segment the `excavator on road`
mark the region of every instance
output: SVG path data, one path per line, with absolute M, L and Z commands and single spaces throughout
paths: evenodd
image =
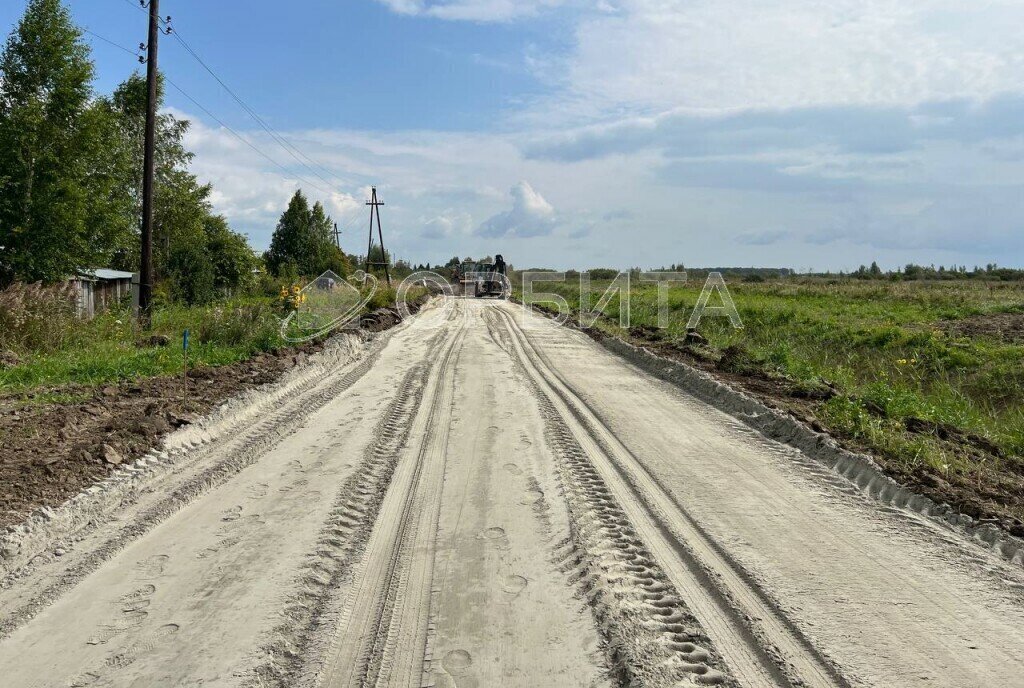
M 462 265 L 460 282 L 463 295 L 467 296 L 471 293 L 478 298 L 486 296 L 496 296 L 502 298 L 508 295 L 508 288 L 507 267 L 502 255 L 498 253 L 493 260 L 489 256 L 477 262 L 465 261 Z

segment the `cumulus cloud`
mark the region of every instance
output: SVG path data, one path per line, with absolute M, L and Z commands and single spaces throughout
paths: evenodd
M 336 191 L 324 195 L 263 159 L 224 130 L 195 123 L 186 144 L 197 153 L 194 171 L 215 185 L 214 205 L 262 250 L 293 190 L 301 186 L 313 200 L 322 200 L 342 226 L 342 246 L 355 254 L 365 250 L 366 215 L 363 203 L 373 182 L 388 205 L 382 209 L 386 242 L 392 253 L 415 261 L 446 261 L 450 256 L 494 253 L 494 238 L 501 238 L 501 252 L 518 264 L 556 267 L 654 265 L 675 261 L 692 265 L 725 263 L 831 267 L 852 267 L 876 259 L 891 266 L 907 262 L 1018 262 L 1024 258 L 1024 205 L 1018 193 L 1024 182 L 1024 98 L 1004 96 L 977 105 L 964 99 L 913 106 L 836 106 L 699 115 L 680 110 L 649 117 L 627 117 L 614 124 L 579 127 L 553 138 L 534 130 L 493 132 L 351 131 L 281 132 L 321 164 L 340 171 Z M 254 131 L 240 133 L 272 152 L 275 144 Z M 559 189 L 557 211 L 538 190 Z
M 531 237 L 547 235 L 551 233 L 556 223 L 556 214 L 554 208 L 525 180 L 517 183 L 510 191 L 512 199 L 512 208 L 491 217 L 480 225 L 477 231 L 478 235 L 488 237 Z
M 332 213 L 336 218 L 341 217 L 351 216 L 355 211 L 363 208 L 364 203 L 351 194 L 340 192 L 332 192 L 325 205 L 329 213 Z
M 421 234 L 426 239 L 443 239 L 448 240 L 469 234 L 472 226 L 472 218 L 469 213 L 449 208 L 425 222 Z
M 302 189 L 312 202 L 321 202 L 334 219 L 343 224 L 363 207 L 362 194 L 327 188 L 327 182 L 317 178 L 314 186 L 309 179 L 311 173 L 303 168 L 294 172 L 276 167 L 224 128 L 211 126 L 185 112 L 168 110 L 177 117 L 189 120 L 191 124 L 184 141 L 187 148 L 196 153 L 191 170 L 201 179 L 212 184 L 211 202 L 218 213 L 224 214 L 237 229 L 246 233 L 257 248 L 266 246 L 278 219 L 296 190 Z M 242 136 L 264 151 L 274 150 L 274 142 L 256 132 L 243 132 Z M 344 186 L 340 180 L 336 180 L 339 187 Z

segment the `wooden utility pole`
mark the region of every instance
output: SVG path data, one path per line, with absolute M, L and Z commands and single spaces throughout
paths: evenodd
M 379 207 L 385 205 L 383 201 L 378 200 L 375 187 L 371 187 L 372 192 L 371 199 L 364 204 L 371 207 L 368 246 L 364 270 L 369 274 L 371 266 L 383 267 L 388 284 L 391 284 L 387 254 L 384 245 L 380 220 Z M 373 228 L 375 215 L 377 224 L 378 236 L 381 248 L 381 261 L 371 261 L 371 252 L 373 244 Z
M 156 121 L 158 101 L 158 62 L 157 58 L 160 29 L 159 0 L 149 0 L 149 25 L 147 49 L 147 107 L 145 128 L 141 241 L 141 271 L 139 289 L 139 316 L 142 325 L 147 328 L 151 325 L 153 276 L 152 251 L 156 130 Z
M 336 247 L 340 249 L 340 235 L 341 233 L 338 227 L 337 221 L 334 224 L 334 230 L 333 234 L 336 242 Z

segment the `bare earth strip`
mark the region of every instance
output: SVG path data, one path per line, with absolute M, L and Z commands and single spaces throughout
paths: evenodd
M 424 683 L 442 688 L 484 688 L 488 686 L 559 686 L 585 688 L 609 686 L 598 629 L 585 602 L 575 597 L 573 584 L 560 559 L 570 535 L 567 512 L 559 494 L 553 459 L 545 443 L 543 420 L 530 394 L 503 350 L 496 346 L 478 319 L 468 329 L 455 379 L 455 394 L 435 563 L 431 645 Z
M 873 501 L 793 450 L 759 436 L 742 423 L 650 377 L 573 331 L 503 302 L 466 299 L 431 306 L 378 342 L 379 346 L 327 373 L 181 460 L 180 466 L 136 494 L 110 521 L 97 522 L 64 556 L 44 558 L 0 588 L 0 682 L 5 688 L 91 686 L 387 686 L 420 688 L 676 686 L 1024 686 L 1024 572 L 923 518 Z

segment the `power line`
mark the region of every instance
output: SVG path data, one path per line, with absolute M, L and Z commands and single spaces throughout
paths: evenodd
M 203 112 L 240 141 L 282 171 L 286 178 L 293 178 L 302 183 L 330 196 L 333 192 L 325 189 L 305 178 L 290 171 L 283 165 L 228 125 L 167 76 L 163 73 L 164 80 L 172 86 L 187 99 Z M 96 38 L 105 42 L 137 58 L 138 53 L 87 28 L 82 29 Z M 131 0 L 124 0 L 130 4 Z
M 139 57 L 139 53 L 119 44 L 96 33 L 87 28 L 83 28 L 83 31 L 106 43 L 138 58 Z
M 145 6 L 137 2 L 133 2 L 133 0 L 123 0 L 130 5 L 135 9 L 143 12 L 147 12 Z
M 279 145 L 302 166 L 322 181 L 329 186 L 335 186 L 334 182 L 317 172 L 310 164 L 320 169 L 328 175 L 336 174 L 330 171 L 304 153 L 266 123 L 257 112 L 236 94 L 180 35 L 176 29 L 172 31 L 168 29 L 167 33 L 173 36 L 182 46 L 224 89 L 271 137 Z M 132 0 L 123 0 L 138 11 L 146 12 L 142 0 L 137 4 Z
M 334 184 L 329 180 L 325 178 L 307 164 L 303 159 L 318 167 L 329 175 L 333 174 L 292 144 L 284 137 L 279 134 L 262 119 L 257 112 L 237 95 L 201 58 L 198 54 L 176 31 L 174 36 L 182 45 L 199 63 L 258 124 L 269 134 L 294 158 L 311 172 L 327 184 Z
M 172 35 L 193 58 L 212 76 L 237 103 L 245 111 L 293 158 L 314 175 L 330 186 L 334 183 L 312 168 L 309 163 L 318 167 L 328 174 L 332 173 L 310 158 L 267 124 L 262 117 L 227 85 L 224 81 L 198 54 L 181 36 L 176 29 Z
M 249 140 L 240 134 L 200 103 L 193 97 L 164 74 L 164 79 L 187 99 L 236 138 L 272 164 L 281 169 L 285 176 L 293 178 L 329 196 L 334 192 L 325 189 L 305 178 L 290 171 L 284 166 Z

